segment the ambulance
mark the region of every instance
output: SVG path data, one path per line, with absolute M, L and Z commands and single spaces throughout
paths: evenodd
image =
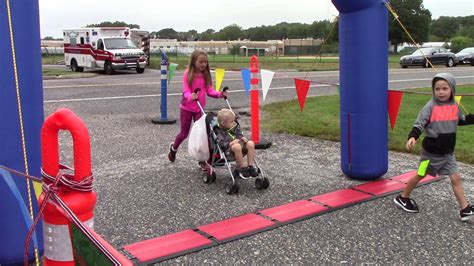
M 89 28 L 67 29 L 63 30 L 64 50 L 65 63 L 72 71 L 81 72 L 85 69 L 102 69 L 109 75 L 114 74 L 115 70 L 135 69 L 137 73 L 143 73 L 147 63 L 147 58 L 144 52 L 138 48 L 135 43 L 130 37 L 130 29 L 127 27 L 102 27 L 98 28 Z

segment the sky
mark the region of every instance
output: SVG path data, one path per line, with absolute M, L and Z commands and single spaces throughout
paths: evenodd
M 219 30 L 232 24 L 237 24 L 244 29 L 264 25 L 268 26 L 284 22 L 290 23 L 294 22 L 310 24 L 315 21 L 332 20 L 337 16 L 338 12 L 329 0 L 242 0 L 238 1 L 232 0 L 180 0 L 176 1 L 148 0 L 82 0 L 78 1 L 62 0 L 39 0 L 41 38 L 47 37 L 62 38 L 62 28 L 79 28 L 91 24 L 95 24 L 105 21 L 121 21 L 131 24 L 139 24 L 141 29 L 152 31 L 158 31 L 165 28 L 172 28 L 177 31 L 195 30 L 200 33 L 208 29 Z M 423 0 L 424 6 L 431 11 L 433 19 L 443 16 L 468 16 L 474 14 L 474 0 Z

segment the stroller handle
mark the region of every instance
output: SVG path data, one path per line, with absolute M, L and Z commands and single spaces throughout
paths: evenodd
M 230 89 L 229 88 L 229 86 L 228 88 L 227 86 L 223 88 L 222 91 L 225 92 Z M 222 97 L 226 100 L 227 100 L 227 96 L 225 95 Z
M 200 103 L 199 98 L 198 98 L 194 100 L 198 103 L 197 104 L 199 107 L 203 115 L 204 113 L 205 115 L 205 112 L 201 104 Z M 192 92 L 197 93 L 202 89 L 199 88 L 197 88 Z
M 223 97 L 227 104 L 229 110 L 230 109 L 233 113 L 233 110 L 230 104 L 227 96 L 225 96 Z M 224 87 L 223 90 L 224 93 L 226 91 L 230 89 L 228 87 Z

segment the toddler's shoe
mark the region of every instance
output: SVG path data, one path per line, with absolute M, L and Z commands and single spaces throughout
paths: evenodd
M 460 211 L 460 219 L 463 221 L 468 221 L 474 214 L 474 206 L 472 205 L 468 205 L 467 207 Z
M 413 213 L 418 213 L 419 211 L 419 209 L 416 203 L 413 199 L 409 198 L 405 198 L 400 195 L 399 195 L 392 201 L 400 207 L 405 211 Z
M 247 172 L 248 172 L 250 176 L 255 177 L 257 177 L 259 174 L 256 168 L 251 165 L 247 167 Z
M 171 144 L 170 142 L 169 149 L 168 158 L 170 162 L 174 162 L 176 158 L 176 154 L 177 152 L 178 151 L 174 150 L 173 146 L 174 142 L 172 142 Z
M 234 168 L 232 174 L 233 172 L 233 176 L 235 179 L 240 178 L 241 178 L 240 174 L 240 170 L 242 169 L 239 168 Z
M 249 172 L 248 174 L 247 168 L 235 168 L 233 171 L 234 178 L 238 178 L 249 177 Z

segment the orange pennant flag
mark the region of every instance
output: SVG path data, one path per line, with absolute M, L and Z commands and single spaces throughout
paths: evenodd
M 310 83 L 310 81 L 308 80 L 295 79 L 297 78 L 294 79 L 295 82 L 296 90 L 300 107 L 302 113 L 303 111 L 306 99 L 307 94 L 309 89 Z
M 390 91 L 389 89 L 388 94 L 388 111 L 392 130 L 394 129 L 398 115 L 398 114 L 403 96 L 403 92 L 399 91 Z

